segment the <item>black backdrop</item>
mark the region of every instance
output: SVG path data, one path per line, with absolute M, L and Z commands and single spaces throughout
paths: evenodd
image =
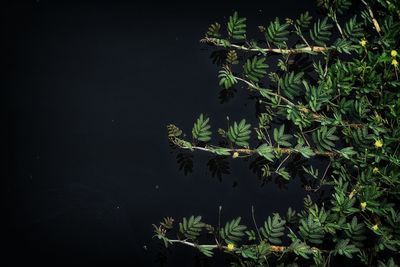
M 3 229 L 4 259 L 17 263 L 25 261 L 32 263 L 75 264 L 125 263 L 137 266 L 158 266 L 158 243 L 152 240 L 152 225 L 164 216 L 180 217 L 198 213 L 210 222 L 216 222 L 218 206 L 223 205 L 223 219 L 241 215 L 250 223 L 252 204 L 256 210 L 256 217 L 260 220 L 273 211 L 285 211 L 288 206 L 299 207 L 304 196 L 298 178 L 282 190 L 272 182 L 260 188 L 256 177 L 248 167 L 250 162 L 229 159 L 231 175 L 223 175 L 221 182 L 206 168 L 210 155 L 195 152 L 193 170 L 186 175 L 176 162 L 177 152 L 170 149 L 166 138 L 165 125 L 172 122 L 180 126 L 189 134 L 193 122 L 200 112 L 210 115 L 214 128 L 226 126 L 226 115 L 235 120 L 245 117 L 255 124 L 254 104 L 239 87 L 234 99 L 222 105 L 218 97 L 217 68 L 210 59 L 211 49 L 198 42 L 211 22 L 223 21 L 235 10 L 249 18 L 249 28 L 255 33 L 258 25 L 264 24 L 278 16 L 282 18 L 293 17 L 313 7 L 313 1 L 227 1 L 139 4 L 134 1 L 10 1 L 1 8 L 2 64 L 5 68 L 1 81 L 4 139 L 2 153 L 6 158 L 2 189 L 2 202 L 7 225 Z M 175 246 L 168 255 L 167 266 L 192 266 L 196 264 L 196 253 L 191 249 Z

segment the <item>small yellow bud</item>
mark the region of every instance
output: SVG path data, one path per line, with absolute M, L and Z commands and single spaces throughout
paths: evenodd
M 233 243 L 229 243 L 227 246 L 227 250 L 229 251 L 233 251 L 235 249 L 235 245 Z
M 378 224 L 376 224 L 371 227 L 371 228 L 373 231 L 377 231 L 379 229 Z
M 375 148 L 382 148 L 383 144 L 383 142 L 379 139 L 377 139 L 374 144 Z
M 391 56 L 394 57 L 396 57 L 398 54 L 396 50 L 392 50 L 391 52 Z
M 374 167 L 372 171 L 373 173 L 374 174 L 380 173 L 379 172 L 379 168 L 375 167 Z
M 395 67 L 397 67 L 399 63 L 398 62 L 396 59 L 392 59 L 392 60 L 391 64 Z
M 359 42 L 362 47 L 366 47 L 367 42 L 365 38 L 363 38 L 363 40 L 362 38 L 360 42 Z
M 232 156 L 233 160 L 234 159 L 239 157 L 239 153 L 238 152 L 234 152 Z
M 367 203 L 365 202 L 361 202 L 360 205 L 361 210 L 364 211 L 367 205 Z
M 354 188 L 349 195 L 349 199 L 353 198 L 354 196 L 357 192 L 356 188 L 355 190 Z

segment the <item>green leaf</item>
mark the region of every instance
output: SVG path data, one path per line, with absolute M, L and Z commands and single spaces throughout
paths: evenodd
M 323 244 L 324 232 L 323 228 L 319 222 L 315 222 L 312 217 L 310 213 L 307 218 L 302 218 L 300 221 L 300 227 L 299 225 L 300 234 L 302 237 L 312 243 L 317 244 Z
M 258 82 L 267 74 L 266 70 L 268 66 L 265 62 L 266 58 L 264 57 L 258 58 L 260 57 L 254 56 L 252 60 L 248 59 L 243 67 L 245 76 L 250 80 L 254 82 Z
M 209 151 L 218 155 L 225 156 L 229 156 L 231 154 L 230 149 L 225 148 L 221 147 L 206 147 L 210 150 Z
M 197 247 L 201 253 L 202 253 L 206 256 L 208 257 L 212 257 L 214 253 L 213 254 L 213 250 L 214 246 L 213 245 L 209 246 L 211 245 L 198 245 Z
M 271 22 L 266 31 L 265 32 L 266 39 L 270 42 L 279 47 L 281 47 L 285 46 L 288 39 L 289 31 L 286 29 L 290 26 L 289 25 L 285 23 L 281 24 L 278 17 L 277 19 L 276 17 L 275 21 Z
M 239 124 L 236 122 L 231 126 L 229 128 L 227 134 L 228 139 L 235 144 L 239 146 L 246 147 L 249 145 L 248 141 L 250 138 L 251 131 L 250 129 L 251 125 L 250 124 L 246 124 L 246 120 L 242 119 Z
M 386 262 L 388 263 L 381 262 L 383 261 L 378 261 L 378 267 L 398 267 L 400 266 L 396 264 L 393 258 L 388 258 L 390 259 Z
M 298 19 L 296 19 L 295 23 L 301 28 L 307 28 L 309 27 L 311 23 L 312 17 L 307 10 L 304 14 L 303 12 Z
M 198 216 L 196 217 L 192 216 L 188 219 L 187 220 L 184 216 L 182 223 L 179 223 L 179 230 L 186 238 L 194 240 L 199 236 L 201 231 L 205 225 L 202 221 L 201 223 L 202 216 Z
M 237 54 L 235 50 L 230 50 L 227 54 L 226 62 L 229 64 L 237 64 L 239 63 Z
M 327 42 L 330 38 L 331 34 L 331 28 L 334 26 L 326 21 L 329 19 L 326 17 L 321 21 L 319 18 L 318 20 L 310 31 L 310 36 L 313 41 L 318 45 L 325 46 L 326 40 Z
M 363 244 L 361 241 L 363 241 L 367 238 L 365 234 L 366 232 L 366 228 L 363 222 L 359 223 L 358 224 L 358 220 L 356 216 L 355 215 L 352 219 L 351 223 L 347 223 L 344 232 L 349 239 L 350 237 L 351 241 L 357 246 L 362 248 Z
M 300 256 L 306 259 L 310 259 L 308 255 L 312 253 L 310 246 L 309 247 L 306 243 L 302 242 L 298 239 L 297 239 L 293 241 L 293 242 L 289 247 L 288 249 L 289 251 L 293 251 L 295 254 Z
M 362 27 L 361 24 L 362 23 L 357 23 L 357 19 L 356 16 L 354 16 L 347 22 L 343 28 L 343 32 L 345 36 L 345 37 L 358 44 L 358 43 L 363 36 L 364 36 L 365 32 Z
M 219 84 L 219 85 L 225 87 L 223 88 L 228 89 L 230 88 L 237 83 L 237 79 L 236 78 L 231 72 L 229 68 L 223 68 L 223 69 L 219 71 L 219 73 L 218 78 L 220 79 Z
M 300 72 L 296 74 L 293 72 L 289 72 L 291 73 L 286 73 L 279 81 L 279 86 L 282 91 L 288 98 L 293 99 L 301 94 L 301 90 L 302 78 L 304 74 L 303 72 Z
M 237 217 L 239 218 L 234 219 L 229 222 L 226 223 L 225 226 L 220 229 L 220 235 L 222 239 L 224 239 L 227 244 L 230 243 L 234 243 L 234 244 L 242 239 L 242 238 L 245 234 L 244 231 L 248 228 L 244 225 L 240 225 L 241 217 Z
M 284 234 L 285 227 L 284 226 L 286 223 L 286 221 L 282 219 L 281 218 L 279 214 L 275 213 L 272 218 L 269 215 L 267 219 L 264 223 L 264 226 L 260 228 L 260 232 L 263 237 L 273 244 L 282 244 L 282 242 L 281 238 Z
M 334 43 L 332 47 L 338 51 L 340 53 L 352 54 L 351 53 L 351 51 L 354 50 L 350 41 L 348 40 L 338 38 L 335 43 Z
M 346 147 L 340 150 L 335 150 L 340 154 L 344 157 L 344 158 L 349 159 L 353 156 L 357 154 L 356 150 L 355 152 L 353 147 Z
M 352 244 L 349 244 L 350 240 L 351 239 L 342 239 L 337 242 L 334 252 L 334 255 L 339 254 L 339 255 L 343 255 L 349 258 L 353 258 L 352 254 L 356 253 L 360 250 Z
M 212 127 L 207 123 L 209 122 L 209 118 L 205 118 L 203 114 L 200 114 L 199 118 L 197 120 L 194 124 L 192 131 L 193 138 L 200 141 L 205 142 L 211 140 L 211 136 L 212 132 L 208 130 Z
M 207 37 L 219 38 L 221 35 L 219 31 L 220 31 L 221 26 L 218 22 L 214 23 L 210 25 L 206 34 L 206 38 Z
M 280 168 L 281 169 L 275 171 L 276 175 L 277 174 L 284 179 L 288 181 L 289 179 L 290 181 L 290 174 L 287 172 L 285 167 L 284 167 Z
M 303 157 L 308 158 L 313 157 L 311 156 L 315 156 L 315 154 L 313 150 L 308 146 L 304 146 L 300 144 L 299 144 L 293 149 L 297 152 L 300 153 Z
M 244 40 L 246 37 L 246 26 L 245 21 L 246 23 L 246 18 L 241 18 L 238 16 L 238 12 L 235 11 L 233 15 L 229 17 L 228 25 L 227 26 L 228 34 L 231 38 L 239 40 Z
M 290 140 L 292 137 L 292 135 L 286 134 L 284 134 L 284 130 L 285 126 L 286 125 L 282 124 L 279 129 L 279 131 L 276 127 L 274 130 L 273 133 L 274 140 L 280 145 L 282 146 L 289 147 L 293 145 L 289 142 L 287 141 Z
M 334 140 L 335 141 L 340 140 L 338 139 L 340 138 L 334 135 L 336 128 L 337 127 L 333 127 L 328 130 L 328 126 L 322 126 L 322 127 L 318 129 L 319 130 L 313 132 L 312 138 L 318 149 L 318 150 L 323 151 L 332 151 L 335 146 Z
M 303 84 L 306 90 L 306 94 L 305 97 L 308 102 L 310 107 L 312 111 L 316 112 L 320 110 L 326 102 L 327 103 L 330 99 L 330 97 L 331 89 L 326 88 L 325 84 L 319 84 L 319 86 L 318 87 L 310 85 L 308 82 L 304 81 L 303 80 Z M 317 67 L 317 65 L 314 66 Z
M 268 144 L 262 144 L 256 150 L 259 155 L 272 162 L 273 162 L 274 158 L 274 148 Z

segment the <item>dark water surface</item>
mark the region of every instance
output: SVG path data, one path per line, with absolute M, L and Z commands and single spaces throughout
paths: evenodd
M 293 17 L 313 7 L 313 1 L 238 1 L 188 2 L 181 4 L 138 4 L 133 1 L 84 1 L 60 2 L 44 1 L 9 2 L 1 11 L 1 28 L 4 45 L 2 61 L 7 69 L 4 73 L 2 90 L 8 100 L 2 106 L 7 122 L 11 123 L 12 136 L 4 141 L 12 148 L 6 163 L 13 170 L 5 178 L 2 188 L 2 201 L 8 218 L 6 255 L 15 262 L 52 263 L 56 266 L 62 263 L 98 264 L 102 263 L 129 264 L 136 266 L 157 266 L 158 243 L 151 239 L 153 232 L 151 224 L 156 223 L 164 216 L 180 217 L 200 214 L 210 223 L 216 223 L 218 206 L 223 205 L 223 218 L 242 216 L 250 224 L 252 204 L 256 210 L 256 217 L 260 221 L 273 211 L 285 212 L 288 206 L 300 207 L 304 193 L 297 178 L 283 190 L 273 181 L 262 187 L 249 167 L 249 162 L 228 159 L 231 175 L 223 175 L 221 181 L 208 169 L 207 162 L 212 156 L 194 152 L 193 170 L 186 175 L 177 162 L 178 151 L 171 150 L 167 142 L 165 125 L 172 122 L 180 126 L 189 134 L 194 121 L 201 111 L 209 115 L 215 128 L 225 127 L 227 114 L 235 121 L 244 117 L 256 124 L 254 104 L 240 88 L 233 99 L 222 105 L 218 97 L 217 68 L 209 57 L 212 49 L 198 43 L 210 23 L 217 21 L 221 22 L 235 10 L 249 18 L 249 29 L 255 32 L 257 25 L 265 24 L 276 17 Z M 170 251 L 167 266 L 195 266 L 196 251 L 176 245 Z

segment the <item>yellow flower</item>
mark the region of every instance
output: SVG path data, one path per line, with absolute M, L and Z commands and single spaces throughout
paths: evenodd
M 383 142 L 379 139 L 377 139 L 374 144 L 375 148 L 381 148 L 383 146 Z
M 378 224 L 376 224 L 371 227 L 371 228 L 373 231 L 377 231 L 379 229 Z
M 391 56 L 394 57 L 396 57 L 398 53 L 397 52 L 396 50 L 392 50 L 391 52 Z
M 227 246 L 227 250 L 229 251 L 233 251 L 235 249 L 235 245 L 233 243 L 229 243 Z
M 399 63 L 398 62 L 396 59 L 392 59 L 392 60 L 391 64 L 396 67 L 397 67 Z
M 379 172 L 379 168 L 375 167 L 374 167 L 372 171 L 374 174 L 375 174 Z
M 363 38 L 363 40 L 362 38 L 360 42 L 359 42 L 362 47 L 366 47 L 367 42 L 365 38 Z
M 365 202 L 361 202 L 360 205 L 362 211 L 364 211 L 367 205 L 367 203 Z
M 232 156 L 233 160 L 234 159 L 238 157 L 239 157 L 239 153 L 238 152 L 234 152 Z

